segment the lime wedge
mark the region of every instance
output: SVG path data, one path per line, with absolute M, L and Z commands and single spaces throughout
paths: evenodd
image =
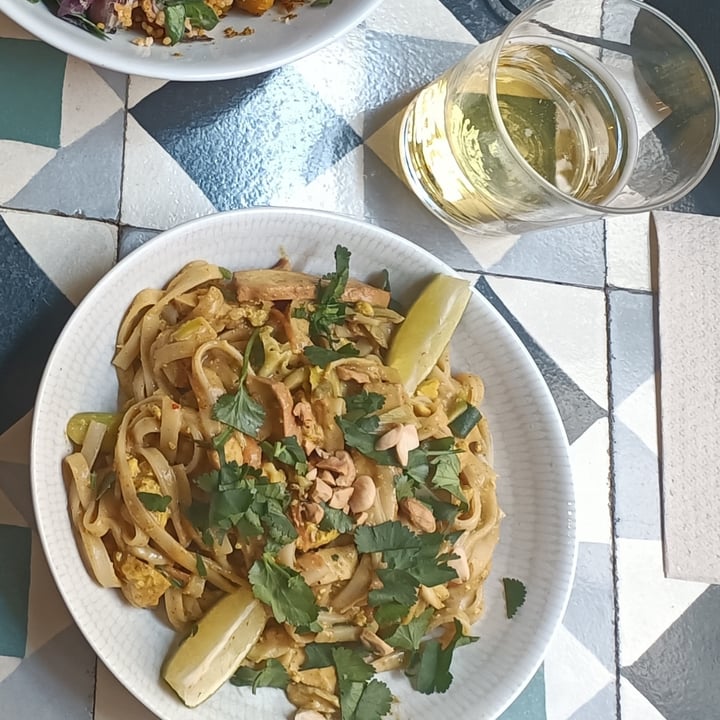
M 198 622 L 196 632 L 183 641 L 167 659 L 162 672 L 163 677 L 188 707 L 195 707 L 205 700 L 232 676 L 262 633 L 269 615 L 264 605 L 255 598 L 250 587 L 243 587 L 221 598 Z
M 398 371 L 403 385 L 408 393 L 412 395 L 421 381 L 426 377 L 441 355 L 449 342 L 461 318 L 470 297 L 471 291 L 469 283 L 462 279 L 438 274 L 426 286 L 411 306 L 405 320 L 395 333 L 387 353 L 386 363 Z

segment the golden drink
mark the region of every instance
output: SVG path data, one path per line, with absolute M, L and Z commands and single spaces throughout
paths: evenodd
M 507 46 L 499 56 L 496 75 L 497 104 L 504 131 L 491 111 L 487 71 L 478 70 L 460 81 L 454 79 L 451 71 L 420 92 L 406 111 L 401 134 L 401 162 L 408 181 L 424 203 L 447 221 L 459 227 L 478 226 L 498 220 L 536 216 L 540 222 L 550 194 L 558 192 L 597 206 L 606 203 L 622 188 L 632 170 L 637 150 L 637 133 L 629 103 L 620 86 L 594 58 L 559 41 L 546 45 L 523 40 Z

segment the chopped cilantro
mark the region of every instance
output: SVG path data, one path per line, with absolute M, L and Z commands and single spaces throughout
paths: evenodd
M 455 556 L 448 554 L 439 554 L 442 545 L 446 539 L 441 533 L 415 534 L 398 521 L 388 521 L 374 526 L 361 526 L 355 530 L 355 541 L 359 552 L 364 553 L 380 552 L 387 567 L 377 571 L 378 576 L 383 584 L 382 588 L 371 590 L 369 594 L 370 605 L 377 606 L 389 602 L 410 606 L 415 600 L 419 585 L 433 586 L 447 582 L 458 577 L 456 571 L 446 563 Z
M 278 622 L 287 622 L 295 626 L 307 625 L 314 622 L 318 615 L 318 610 L 313 593 L 301 575 L 293 569 L 280 565 L 267 553 L 251 566 L 248 576 L 254 593 L 257 598 L 271 607 L 273 615 Z
M 341 245 L 337 245 L 335 249 L 335 271 L 324 275 L 318 282 L 314 307 L 309 312 L 307 308 L 299 308 L 295 310 L 294 316 L 309 320 L 309 335 L 316 343 L 320 338 L 332 345 L 332 326 L 344 323 L 346 314 L 347 304 L 341 301 L 342 296 L 349 278 L 349 262 L 351 253 Z
M 332 508 L 325 503 L 321 503 L 324 513 L 323 517 L 319 524 L 319 528 L 323 531 L 336 530 L 342 534 L 352 532 L 354 525 L 353 518 L 341 510 Z
M 220 397 L 216 402 L 213 408 L 213 418 L 251 436 L 256 437 L 265 419 L 265 410 L 262 405 L 252 398 L 246 388 L 246 381 L 250 365 L 250 360 L 253 346 L 260 332 L 256 329 L 249 339 L 244 353 L 237 391 L 233 393 L 228 393 Z
M 389 713 L 392 697 L 387 685 L 373 678 L 374 668 L 363 660 L 357 653 L 350 649 L 342 647 L 335 647 L 332 652 L 333 661 L 337 675 L 341 715 L 342 720 L 377 720 Z
M 395 648 L 409 651 L 419 649 L 420 643 L 424 636 L 427 632 L 430 621 L 434 612 L 433 608 L 427 608 L 423 613 L 407 623 L 399 625 L 390 637 L 385 638 L 386 642 Z
M 346 412 L 342 417 L 336 416 L 335 421 L 343 432 L 346 445 L 353 448 L 382 465 L 397 465 L 397 460 L 395 453 L 389 450 L 379 451 L 375 450 L 375 444 L 379 435 L 380 420 L 374 413 L 383 408 L 385 400 L 382 394 L 364 391 L 356 395 L 346 397 Z
M 519 609 L 525 603 L 527 592 L 525 585 L 520 580 L 512 578 L 502 578 L 506 608 L 506 615 L 508 619 L 513 618 Z
M 231 280 L 233 276 L 232 272 L 228 269 L 222 266 L 219 266 L 218 268 L 224 280 Z
M 247 464 L 240 465 L 233 461 L 227 463 L 221 448 L 218 452 L 220 460 L 220 469 L 199 476 L 194 482 L 210 496 L 209 504 L 194 503 L 188 514 L 197 528 L 217 533 L 221 538 L 234 527 L 244 537 L 256 537 L 262 535 L 266 537 L 266 551 L 276 552 L 284 545 L 297 538 L 297 532 L 285 513 L 291 498 L 285 483 L 271 483 L 260 470 Z
M 359 351 L 352 344 L 348 343 L 336 349 L 331 349 L 313 345 L 306 347 L 303 352 L 305 356 L 312 365 L 323 368 L 332 362 L 341 359 L 359 356 Z
M 332 4 L 333 0 L 313 0 L 312 4 L 311 2 L 311 7 L 324 7 L 329 5 Z
M 303 474 L 307 471 L 307 457 L 303 449 L 295 436 L 288 436 L 272 444 L 266 441 L 261 443 L 262 449 L 269 458 L 276 460 L 286 465 L 293 467 L 298 473 Z
M 147 510 L 155 512 L 162 512 L 166 511 L 172 499 L 171 496 L 161 495 L 157 493 L 145 492 L 141 491 L 136 493 L 138 498 Z
M 333 665 L 333 661 L 332 654 L 334 649 L 342 646 L 336 643 L 310 643 L 304 647 L 306 658 L 301 668 L 303 670 L 327 667 Z
M 419 650 L 413 653 L 406 674 L 410 677 L 413 687 L 421 693 L 430 694 L 435 692 L 444 693 L 450 687 L 453 677 L 450 670 L 454 649 L 475 642 L 477 638 L 463 635 L 461 623 L 455 619 L 455 635 L 445 649 L 437 639 L 431 639 L 421 644 Z
M 256 670 L 249 667 L 240 667 L 233 675 L 230 679 L 231 684 L 238 686 L 250 686 L 254 695 L 258 687 L 271 687 L 285 689 L 291 680 L 284 666 L 277 659 L 268 659 L 262 669 Z
M 196 560 L 196 568 L 199 576 L 205 578 L 203 577 L 207 577 L 207 571 L 202 555 L 198 553 L 195 554 Z
M 411 606 L 393 602 L 388 602 L 375 608 L 374 617 L 379 626 L 384 627 L 395 624 L 407 615 Z

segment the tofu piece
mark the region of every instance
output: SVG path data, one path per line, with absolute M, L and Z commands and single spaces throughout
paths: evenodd
M 235 271 L 234 279 L 238 302 L 246 302 L 290 300 L 314 300 L 319 277 L 310 274 L 288 270 L 264 269 L 256 270 Z M 390 301 L 390 293 L 354 279 L 349 279 L 341 299 L 346 302 L 365 302 L 378 307 L 387 307 Z

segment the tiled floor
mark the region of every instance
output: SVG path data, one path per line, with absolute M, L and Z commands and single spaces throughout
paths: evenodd
M 120 75 L 90 67 L 34 40 L 0 16 L 0 256 L 4 272 L 0 295 L 0 548 L 14 548 L 0 561 L 0 716 L 110 720 L 151 718 L 96 661 L 58 599 L 33 528 L 27 461 L 30 414 L 40 373 L 55 338 L 74 307 L 113 263 L 163 228 L 219 210 L 265 204 L 324 208 L 360 217 L 403 234 L 468 274 L 518 333 L 542 371 L 558 405 L 571 446 L 578 493 L 579 565 L 568 613 L 537 676 L 502 718 L 509 720 L 709 720 L 719 718 L 720 594 L 715 587 L 663 578 L 655 410 L 653 316 L 646 216 L 599 222 L 524 237 L 480 242 L 456 235 L 428 214 L 395 175 L 393 153 L 395 117 L 413 91 L 502 26 L 501 17 L 488 11 L 484 0 L 387 0 L 373 17 L 345 38 L 290 67 L 250 79 L 182 85 Z

